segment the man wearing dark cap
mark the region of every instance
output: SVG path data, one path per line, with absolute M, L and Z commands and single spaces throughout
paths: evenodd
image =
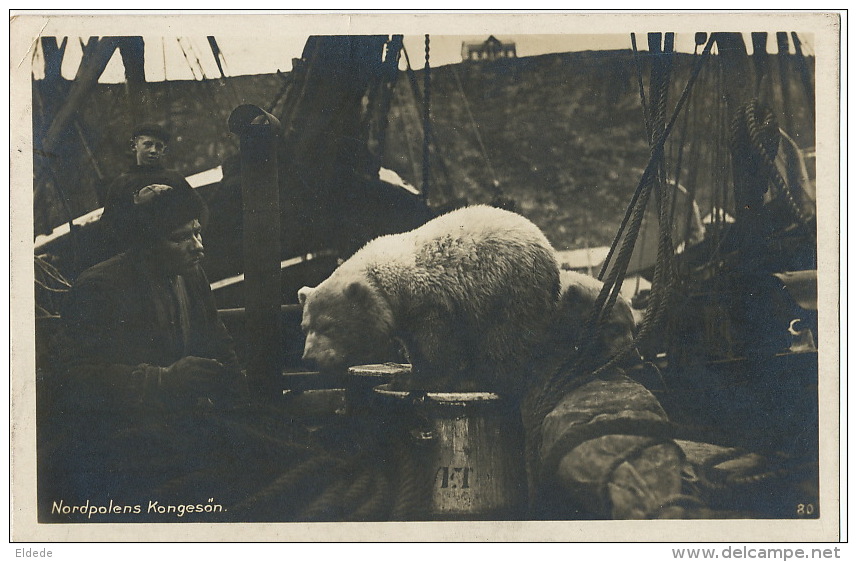
M 106 254 L 105 258 L 127 249 L 128 241 L 123 238 L 122 225 L 130 211 L 130 198 L 145 185 L 162 184 L 190 187 L 185 178 L 176 171 L 164 167 L 163 162 L 171 135 L 164 127 L 153 123 L 147 123 L 136 126 L 131 132 L 131 147 L 135 160 L 131 168 L 114 180 L 109 187 L 105 201 L 104 210 L 100 221 L 104 232 Z
M 218 425 L 219 417 L 249 407 L 248 393 L 232 340 L 218 316 L 209 283 L 200 264 L 205 254 L 200 231 L 207 218 L 205 203 L 186 183 L 145 185 L 130 195 L 120 228 L 128 249 L 82 272 L 67 295 L 62 310 L 63 336 L 58 345 L 64 368 L 60 370 L 55 411 L 49 412 L 61 433 L 56 440 L 63 449 L 48 461 L 48 472 L 43 481 L 50 485 L 50 497 L 71 502 L 97 501 L 134 504 L 169 496 L 160 486 L 195 472 L 205 472 L 212 462 L 238 463 L 235 470 L 242 471 L 252 455 L 235 447 L 246 446 L 246 438 L 239 443 Z M 194 488 L 183 485 L 173 490 L 184 503 L 205 502 L 214 492 L 198 497 Z M 116 516 L 117 521 L 147 520 L 145 512 L 134 517 Z
M 120 235 L 127 245 L 127 250 L 83 272 L 68 295 L 62 316 L 70 339 L 67 361 L 70 376 L 76 390 L 84 392 L 86 405 L 123 408 L 149 400 L 160 406 L 193 405 L 199 400 L 212 401 L 240 382 L 240 371 L 230 337 L 219 319 L 207 279 L 200 265 L 204 252 L 201 236 L 201 226 L 207 215 L 205 204 L 196 192 L 185 184 L 171 185 L 166 183 L 143 186 L 128 197 L 128 208 L 124 210 Z

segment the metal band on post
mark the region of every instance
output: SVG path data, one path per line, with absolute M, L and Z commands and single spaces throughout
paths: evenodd
M 280 381 L 282 365 L 280 304 L 281 298 L 280 267 L 280 220 L 277 152 L 277 141 L 281 133 L 281 125 L 277 118 L 255 105 L 239 105 L 228 118 L 229 131 L 240 137 L 241 185 L 243 198 L 245 303 L 248 338 L 247 368 L 249 383 L 258 396 L 264 400 L 274 400 L 282 390 Z

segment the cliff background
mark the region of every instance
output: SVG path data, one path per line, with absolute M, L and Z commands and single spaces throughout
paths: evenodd
M 558 250 L 566 250 L 610 244 L 649 156 L 636 64 L 641 60 L 644 85 L 648 96 L 648 66 L 643 52 L 637 62 L 631 50 L 577 52 L 454 64 L 431 69 L 431 116 L 434 137 L 428 203 L 439 209 L 467 203 L 488 203 L 502 197 L 541 227 Z M 37 159 L 37 178 L 34 211 L 35 234 L 50 232 L 54 227 L 102 205 L 108 183 L 133 162 L 127 137 L 133 123 L 145 120 L 165 122 L 174 132 L 167 163 L 187 176 L 213 168 L 238 152 L 238 141 L 228 131 L 225 123 L 234 106 L 248 102 L 268 109 L 283 94 L 287 73 L 217 79 L 145 83 L 142 93 L 133 94 L 125 84 L 99 84 L 50 159 Z M 693 91 L 688 112 L 680 117 L 666 150 L 674 162 L 682 152 L 682 186 L 695 185 L 703 216 L 711 209 L 709 194 L 716 183 L 728 181 L 728 117 L 725 113 L 724 81 L 728 76 L 717 56 L 712 56 Z M 422 121 L 423 69 L 410 75 L 402 70 L 397 80 L 388 117 L 385 149 L 381 163 L 418 188 L 422 185 Z M 803 149 L 812 149 L 815 140 L 796 57 L 790 56 L 782 63 L 770 54 L 764 91 L 782 126 Z M 38 155 L 40 138 L 72 83 L 65 80 L 49 82 L 37 80 L 33 81 L 34 143 Z M 676 53 L 667 112 L 671 112 L 689 76 L 695 55 Z

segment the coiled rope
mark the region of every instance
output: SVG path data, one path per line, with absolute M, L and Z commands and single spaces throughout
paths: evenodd
M 281 451 L 284 460 L 289 466 L 251 494 L 229 506 L 227 511 L 234 520 L 259 520 L 309 522 L 316 521 L 397 521 L 418 520 L 426 514 L 430 482 L 426 482 L 421 449 L 415 445 L 409 431 L 417 420 L 400 417 L 395 422 L 378 424 L 376 418 L 364 425 L 358 420 L 351 426 L 357 426 L 355 439 L 357 453 L 349 455 L 342 452 L 266 436 L 267 432 L 259 432 L 252 425 L 239 422 L 227 422 L 223 429 L 235 431 L 237 436 L 246 431 L 258 438 L 264 438 L 273 450 Z M 225 478 L 227 473 L 204 470 L 183 476 L 161 487 L 162 492 L 174 492 L 194 483 Z
M 812 219 L 803 212 L 795 199 L 791 188 L 777 168 L 775 162 L 780 135 L 774 115 L 770 108 L 755 98 L 739 108 L 732 122 L 731 128 L 732 150 L 733 154 L 747 154 L 743 161 L 746 167 L 755 167 L 759 178 L 773 185 L 778 196 L 782 199 L 795 222 L 813 235 L 815 229 L 811 226 Z M 768 190 L 768 184 L 760 187 L 762 193 Z

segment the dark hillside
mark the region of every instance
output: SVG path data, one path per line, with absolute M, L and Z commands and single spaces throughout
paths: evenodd
M 473 203 L 491 201 L 496 194 L 492 184 L 496 178 L 503 196 L 513 199 L 518 209 L 542 227 L 559 250 L 610 244 L 649 155 L 635 62 L 631 50 L 572 53 L 451 65 L 431 70 L 431 113 L 437 147 L 432 163 L 431 203 L 440 204 L 462 197 Z M 727 75 L 717 57 L 711 57 L 694 90 L 687 125 L 683 116 L 677 124 L 667 153 L 677 160 L 679 138 L 684 137 L 684 168 L 692 165 L 712 175 L 719 168 L 719 178 L 683 172 L 682 185 L 697 181 L 703 213 L 707 202 L 704 193 L 712 181 L 724 181 L 723 159 L 728 152 L 728 120 L 724 109 L 722 77 Z M 415 185 L 421 186 L 422 112 L 406 76 L 398 83 L 391 116 L 386 164 Z M 796 70 L 789 78 L 790 98 L 799 109 L 783 120 L 801 126 L 791 134 L 803 147 L 812 146 L 812 130 L 808 130 L 804 96 Z M 690 74 L 694 55 L 680 54 L 675 59 L 668 113 L 672 111 Z M 782 107 L 778 74 L 772 96 L 775 107 Z M 420 97 L 422 93 L 423 72 L 415 73 Z M 690 146 L 697 142 L 692 159 Z
M 431 115 L 436 142 L 432 159 L 429 203 L 440 208 L 461 202 L 486 203 L 500 196 L 514 200 L 517 209 L 542 227 L 559 250 L 610 244 L 649 154 L 634 55 L 629 50 L 569 53 L 448 65 L 431 70 Z M 35 233 L 47 232 L 69 218 L 57 195 L 61 191 L 74 217 L 99 206 L 108 182 L 132 162 L 125 139 L 134 119 L 166 122 L 177 134 L 171 146 L 168 163 L 186 175 L 212 168 L 237 151 L 237 142 L 226 130 L 227 115 L 241 102 L 270 108 L 282 89 L 284 75 L 256 75 L 217 80 L 148 83 L 138 105 L 124 84 L 98 86 L 53 159 L 38 154 L 39 140 L 68 83 L 59 84 L 58 92 L 50 93 L 41 81 L 34 82 L 34 122 L 37 174 L 49 181 L 36 181 Z M 730 71 L 713 55 L 701 74 L 690 103 L 690 112 L 679 120 L 667 148 L 668 160 L 677 161 L 680 139 L 684 139 L 682 185 L 696 186 L 703 215 L 709 210 L 711 186 L 728 184 L 728 123 L 723 95 Z M 384 163 L 416 187 L 422 186 L 422 106 L 423 70 L 415 72 L 416 96 L 406 73 L 401 72 L 392 97 Z M 777 58 L 771 55 L 770 74 L 763 86 L 781 122 L 802 148 L 813 147 L 814 141 L 796 59 L 789 60 L 787 78 L 790 113 L 785 113 Z M 686 83 L 695 56 L 676 54 L 667 112 L 671 111 Z M 643 52 L 640 59 L 648 96 L 648 65 Z M 46 165 L 52 159 L 62 164 L 59 168 Z

